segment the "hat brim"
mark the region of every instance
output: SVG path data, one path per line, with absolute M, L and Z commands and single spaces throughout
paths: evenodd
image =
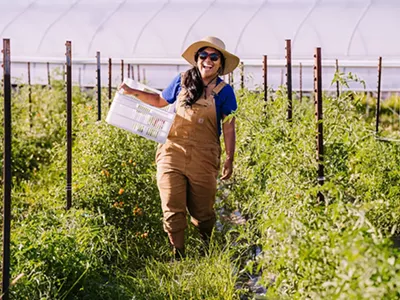
M 225 75 L 231 73 L 238 65 L 240 61 L 239 57 L 235 56 L 237 55 L 232 54 L 224 49 L 219 47 L 212 43 L 205 41 L 199 41 L 192 44 L 186 49 L 182 55 L 183 58 L 188 61 L 191 65 L 195 66 L 196 65 L 195 56 L 198 50 L 204 47 L 210 47 L 215 49 L 221 52 L 225 59 L 225 66 L 223 71 L 220 75 Z

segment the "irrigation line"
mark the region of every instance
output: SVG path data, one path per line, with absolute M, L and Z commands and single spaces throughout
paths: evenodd
M 384 137 L 376 137 L 376 140 L 384 142 L 389 142 L 400 143 L 400 139 L 382 138 Z
M 392 107 L 387 107 L 387 109 L 388 109 L 395 115 L 396 115 L 400 116 L 400 111 L 398 112 L 394 109 L 390 108 Z M 398 99 L 397 101 L 396 99 L 396 105 L 397 103 Z

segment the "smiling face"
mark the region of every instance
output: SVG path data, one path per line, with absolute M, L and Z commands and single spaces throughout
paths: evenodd
M 221 67 L 221 59 L 220 54 L 217 50 L 213 48 L 208 47 L 199 52 L 198 58 L 196 63 L 201 75 L 203 80 L 209 80 L 215 77 L 219 71 Z M 216 56 L 218 56 L 218 60 L 213 60 L 212 58 Z M 206 57 L 205 53 L 209 54 Z

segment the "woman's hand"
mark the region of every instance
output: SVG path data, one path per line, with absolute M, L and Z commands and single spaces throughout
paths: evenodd
M 227 159 L 226 159 L 223 166 L 221 180 L 228 180 L 232 176 L 233 170 L 233 160 L 229 158 Z
M 233 171 L 233 165 L 235 149 L 236 134 L 235 133 L 235 118 L 230 119 L 225 121 L 226 116 L 224 114 L 223 130 L 225 146 L 226 156 L 226 161 L 224 162 L 221 180 L 225 180 L 229 179 L 232 175 Z
M 129 86 L 124 83 L 121 83 L 118 88 L 119 91 L 122 91 L 123 94 L 130 94 L 132 90 Z
M 118 91 L 120 91 L 124 94 L 131 95 L 143 102 L 156 107 L 163 107 L 169 104 L 165 99 L 163 99 L 161 95 L 153 93 L 142 91 L 138 89 L 132 88 L 125 84 L 126 83 L 121 83 L 118 88 Z

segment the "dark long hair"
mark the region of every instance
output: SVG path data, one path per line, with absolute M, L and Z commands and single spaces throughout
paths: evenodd
M 199 70 L 197 65 L 184 73 L 183 80 L 182 84 L 186 91 L 185 99 L 184 100 L 184 104 L 186 107 L 190 107 L 203 95 L 204 89 L 204 84 Z M 225 65 L 225 59 L 221 52 L 217 51 L 219 52 L 221 61 L 221 68 L 219 72 L 222 73 L 224 69 Z M 197 64 L 198 57 L 200 52 L 208 47 L 203 47 L 196 52 L 195 57 L 195 61 Z

